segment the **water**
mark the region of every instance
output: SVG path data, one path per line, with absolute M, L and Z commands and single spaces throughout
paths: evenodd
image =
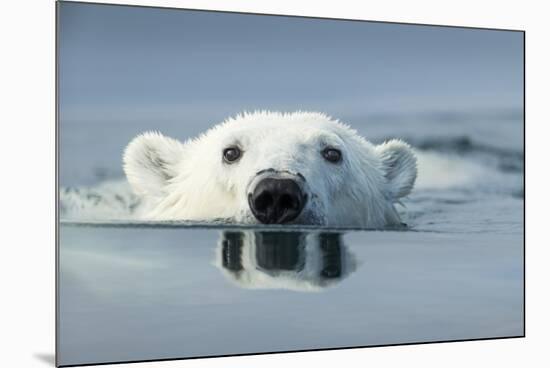
M 59 358 L 61 364 L 72 364 L 249 353 L 494 337 L 523 335 L 522 234 L 455 234 L 406 231 L 384 232 L 273 232 L 226 228 L 88 226 L 62 225 L 60 234 L 59 323 Z

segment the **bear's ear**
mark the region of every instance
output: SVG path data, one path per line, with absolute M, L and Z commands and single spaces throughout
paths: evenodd
M 129 143 L 125 150 L 123 158 L 123 166 L 125 174 L 135 193 L 139 195 L 151 195 L 156 196 L 162 194 L 164 188 L 168 181 L 177 175 L 177 167 L 183 156 L 184 145 L 180 142 L 156 132 L 147 132 L 136 137 Z
M 407 195 L 411 192 L 415 182 L 417 174 L 417 159 L 410 146 L 405 142 L 398 140 L 391 140 L 379 145 L 375 147 L 382 164 L 382 169 L 387 180 L 389 196 L 393 199 L 397 199 Z

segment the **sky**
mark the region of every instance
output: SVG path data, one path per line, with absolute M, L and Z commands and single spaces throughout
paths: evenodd
M 381 113 L 412 113 L 424 111 L 465 111 L 521 110 L 523 101 L 523 33 L 518 32 L 317 19 L 103 5 L 61 2 L 59 6 L 59 96 L 61 125 L 79 122 L 128 122 L 152 119 L 171 121 L 232 115 L 244 110 L 266 109 L 281 110 L 319 110 L 336 116 Z

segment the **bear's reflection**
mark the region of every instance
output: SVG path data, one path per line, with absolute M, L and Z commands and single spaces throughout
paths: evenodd
M 269 231 L 260 232 L 248 231 L 223 232 L 218 245 L 216 265 L 221 269 L 225 276 L 240 287 L 254 289 L 286 289 L 298 291 L 317 291 L 337 283 L 356 269 L 356 260 L 343 243 L 342 234 L 336 233 L 273 232 Z

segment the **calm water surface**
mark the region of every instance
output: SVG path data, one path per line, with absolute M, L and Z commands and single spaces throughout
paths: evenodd
M 255 231 L 231 227 L 205 228 L 170 226 L 161 228 L 133 226 L 85 226 L 63 224 L 60 231 L 59 320 L 59 358 L 61 364 L 74 364 L 264 352 L 523 335 L 523 240 L 521 234 L 460 234 L 414 231 L 351 231 L 344 233 L 305 231 Z

